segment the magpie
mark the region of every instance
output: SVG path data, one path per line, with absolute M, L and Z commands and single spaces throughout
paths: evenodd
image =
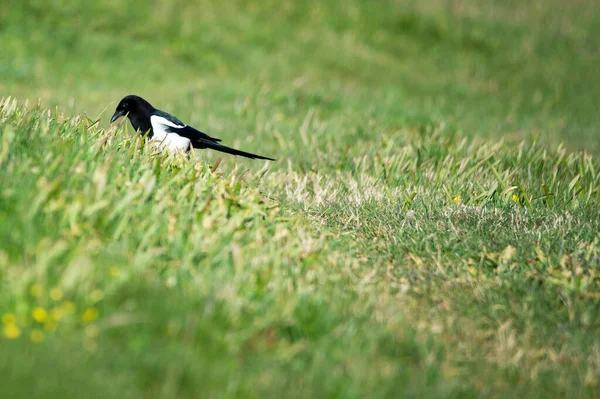
M 124 115 L 128 117 L 134 129 L 142 134 L 147 134 L 148 139 L 154 141 L 170 150 L 190 152 L 194 148 L 203 149 L 208 148 L 230 154 L 237 155 L 253 159 L 261 159 L 274 161 L 275 159 L 242 151 L 220 144 L 220 139 L 212 137 L 182 122 L 174 116 L 155 108 L 147 100 L 135 95 L 127 95 L 120 101 L 110 121 L 111 124 Z

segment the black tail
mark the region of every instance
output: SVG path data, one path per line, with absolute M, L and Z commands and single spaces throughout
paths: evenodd
M 266 160 L 275 161 L 275 159 L 259 155 L 246 152 L 225 146 L 216 142 L 207 140 L 199 139 L 201 140 L 197 140 L 192 144 L 196 148 L 209 148 L 218 151 L 230 154 L 235 155 L 246 157 L 252 159 L 261 159 Z

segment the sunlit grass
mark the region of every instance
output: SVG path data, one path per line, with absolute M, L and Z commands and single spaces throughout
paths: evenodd
M 188 379 L 207 366 L 214 370 L 207 378 L 214 394 L 233 389 L 232 395 L 278 395 L 295 381 L 305 387 L 299 396 L 329 395 L 386 397 L 393 392 L 430 392 L 433 396 L 489 392 L 477 384 L 483 378 L 500 393 L 525 394 L 560 388 L 591 394 L 598 382 L 592 377 L 600 365 L 594 352 L 581 352 L 585 346 L 597 347 L 598 311 L 600 240 L 596 205 L 600 196 L 597 162 L 589 155 L 549 149 L 528 141 L 519 145 L 458 139 L 441 128 L 423 131 L 402 130 L 381 136 L 386 144 L 372 155 L 340 154 L 327 171 L 241 170 L 231 158 L 216 166 L 197 159 L 161 154 L 121 128 L 100 129 L 84 118 L 66 119 L 38 108 L 27 109 L 6 98 L 1 109 L 3 186 L 1 271 L 4 346 L 29 341 L 39 356 L 62 344 L 87 354 L 80 367 L 108 367 L 111 352 L 120 348 L 131 356 L 124 364 L 148 369 L 127 372 L 127 392 L 177 392 L 187 396 L 200 387 Z M 152 360 L 141 354 L 166 345 L 173 348 Z M 220 383 L 221 373 L 238 376 L 234 389 Z M 564 356 L 570 367 L 558 367 L 546 357 Z M 143 375 L 156 368 L 160 375 L 148 386 Z M 181 350 L 189 351 L 185 364 L 174 363 Z M 253 360 L 241 369 L 232 365 L 250 356 Z M 325 370 L 345 369 L 322 380 Z M 15 393 L 33 392 L 14 385 Z M 564 332 L 578 338 L 564 341 Z M 17 372 L 15 382 L 28 376 Z M 319 143 L 306 143 L 317 152 Z

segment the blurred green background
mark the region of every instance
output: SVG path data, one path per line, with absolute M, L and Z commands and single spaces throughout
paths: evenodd
M 191 1 L 137 2 L 25 1 L 5 0 L 0 7 L 0 93 L 53 106 L 66 113 L 86 113 L 95 117 L 106 107 L 113 108 L 121 97 L 132 92 L 143 96 L 156 106 L 176 113 L 180 118 L 228 139 L 253 134 L 262 135 L 252 118 L 239 117 L 248 105 L 258 103 L 266 119 L 281 113 L 286 119 L 303 117 L 307 109 L 317 106 L 326 116 L 342 119 L 347 143 L 358 136 L 357 127 L 366 119 L 384 119 L 387 127 L 443 122 L 466 134 L 517 138 L 531 133 L 539 134 L 553 144 L 564 140 L 571 149 L 599 150 L 596 133 L 600 122 L 600 72 L 600 25 L 596 1 L 519 1 L 401 0 L 357 1 Z M 294 136 L 293 123 L 281 126 L 282 137 Z

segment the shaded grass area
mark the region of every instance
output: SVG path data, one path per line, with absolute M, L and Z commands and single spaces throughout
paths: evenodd
M 431 1 L 419 2 L 176 2 L 5 2 L 0 5 L 0 92 L 18 97 L 0 102 L 0 309 L 2 320 L 0 371 L 3 392 L 10 397 L 174 397 L 506 397 L 598 397 L 600 367 L 600 244 L 598 140 L 597 38 L 599 27 L 593 2 L 558 3 Z M 204 150 L 188 158 L 157 153 L 127 128 L 107 126 L 108 115 L 120 97 L 134 92 L 232 146 L 278 158 L 274 164 L 237 160 Z

